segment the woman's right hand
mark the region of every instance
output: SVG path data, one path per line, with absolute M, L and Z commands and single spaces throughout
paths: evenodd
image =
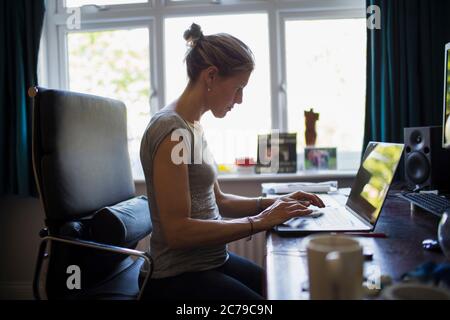
M 259 231 L 267 230 L 275 226 L 283 223 L 289 219 L 310 214 L 312 210 L 308 208 L 311 202 L 305 201 L 300 201 L 288 199 L 277 199 L 274 203 L 259 214 L 251 218 L 254 220 L 256 230 Z

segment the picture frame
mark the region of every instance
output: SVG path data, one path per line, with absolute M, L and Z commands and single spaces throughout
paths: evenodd
M 333 147 L 306 147 L 304 155 L 304 170 L 337 170 L 337 148 Z

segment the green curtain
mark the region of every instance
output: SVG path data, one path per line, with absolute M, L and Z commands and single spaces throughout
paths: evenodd
M 45 0 L 0 0 L 0 194 L 15 194 L 23 196 L 36 195 L 36 190 L 32 171 L 31 152 L 31 102 L 27 95 L 27 91 L 30 86 L 37 85 L 37 66 L 39 46 L 45 10 Z
M 377 5 L 381 10 L 381 29 L 368 30 L 367 86 L 366 111 L 364 146 L 370 141 L 403 142 L 403 127 L 442 125 L 444 65 L 444 49 L 445 43 L 450 42 L 450 1 L 446 0 L 368 0 L 367 5 Z

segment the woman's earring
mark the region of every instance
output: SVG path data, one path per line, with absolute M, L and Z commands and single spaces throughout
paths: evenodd
M 211 90 L 211 88 L 208 88 L 207 91 L 210 92 Z

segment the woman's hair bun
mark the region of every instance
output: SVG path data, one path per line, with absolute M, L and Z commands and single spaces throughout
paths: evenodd
M 189 46 L 194 47 L 197 43 L 199 40 L 203 38 L 203 33 L 200 26 L 194 23 L 193 22 L 189 29 L 185 31 L 183 36 L 186 41 L 187 41 Z

